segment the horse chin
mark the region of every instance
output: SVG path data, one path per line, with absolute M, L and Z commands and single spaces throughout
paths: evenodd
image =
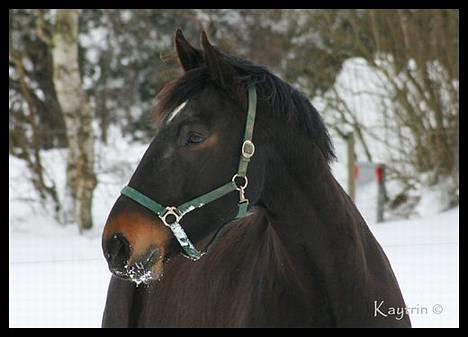
M 124 266 L 124 271 L 113 271 L 113 274 L 117 277 L 121 279 L 133 282 L 137 284 L 137 286 L 141 284 L 148 285 L 153 281 L 158 281 L 162 278 L 163 274 L 164 264 L 164 258 L 156 256 L 156 254 L 151 253 L 148 257 L 138 262 L 128 263 Z

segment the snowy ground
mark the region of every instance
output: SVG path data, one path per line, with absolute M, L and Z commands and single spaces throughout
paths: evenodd
M 398 279 L 407 306 L 410 310 L 413 327 L 458 327 L 459 323 L 459 239 L 458 233 L 459 227 L 459 207 L 432 217 L 405 221 L 386 222 L 369 226 L 383 247 L 390 261 Z
M 100 326 L 110 274 L 101 252 L 100 234 L 107 215 L 121 188 L 125 185 L 147 146 L 141 145 L 129 145 L 116 134 L 109 147 L 98 145 L 96 152 L 99 159 L 97 166 L 99 183 L 95 193 L 93 212 L 96 229 L 85 236 L 79 236 L 76 226 L 59 226 L 46 208 L 42 208 L 29 185 L 23 162 L 10 156 L 10 261 L 9 267 L 10 327 L 96 327 Z M 458 237 L 459 209 L 455 208 L 446 212 L 428 217 L 375 224 L 363 206 L 363 212 L 372 230 L 388 255 L 398 279 L 415 327 L 459 327 L 458 309 L 458 259 L 459 241 Z M 44 159 L 49 174 L 57 183 L 59 193 L 63 193 L 64 154 L 55 150 L 46 153 Z M 346 187 L 345 163 L 341 160 L 333 168 L 338 180 Z
M 50 209 L 41 204 L 28 179 L 28 172 L 23 161 L 11 156 L 9 161 L 10 255 L 9 277 L 10 281 L 10 326 L 19 327 L 96 327 L 100 326 L 110 274 L 101 252 L 100 235 L 107 216 L 121 189 L 128 181 L 147 146 L 143 144 L 132 144 L 118 133 L 111 129 L 109 145 L 96 144 L 96 169 L 99 182 L 94 194 L 93 210 L 94 230 L 84 236 L 80 236 L 76 225 L 60 226 L 51 215 Z M 52 150 L 43 152 L 43 161 L 48 176 L 54 179 L 60 197 L 64 195 L 66 153 L 60 150 Z
M 12 236 L 11 244 L 10 273 L 10 326 L 15 327 L 99 327 L 105 302 L 107 287 L 110 277 L 106 264 L 102 256 L 99 237 L 90 238 L 79 236 L 76 230 L 69 228 L 47 237 L 35 237 L 28 235 L 16 234 Z

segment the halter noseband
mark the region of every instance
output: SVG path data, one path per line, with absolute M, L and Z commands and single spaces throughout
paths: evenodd
M 131 187 L 127 186 L 122 189 L 121 194 L 133 200 L 156 214 L 166 226 L 170 228 L 185 253 L 184 256 L 195 261 L 199 259 L 206 253 L 207 249 L 213 242 L 223 225 L 219 229 L 204 251 L 201 252 L 194 247 L 180 224 L 181 218 L 190 212 L 222 197 L 236 190 L 239 191 L 239 195 L 238 212 L 236 218 L 241 218 L 246 215 L 249 201 L 245 196 L 245 190 L 248 184 L 247 171 L 249 162 L 255 151 L 255 147 L 252 141 L 255 120 L 257 97 L 254 83 L 249 83 L 248 88 L 249 104 L 245 128 L 240 160 L 237 173 L 232 178 L 229 182 L 217 188 L 183 204 L 176 207 L 172 206 L 164 206 L 160 204 Z

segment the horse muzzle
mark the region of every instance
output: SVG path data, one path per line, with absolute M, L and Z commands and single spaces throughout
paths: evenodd
M 142 283 L 146 284 L 155 279 L 159 279 L 162 274 L 162 271 L 157 262 L 162 259 L 160 249 L 155 247 L 150 249 L 149 248 L 147 253 L 137 257 L 130 257 L 131 251 L 131 246 L 127 239 L 120 233 L 113 235 L 104 245 L 104 254 L 108 263 L 109 269 L 113 275 L 121 279 L 132 281 L 138 284 Z

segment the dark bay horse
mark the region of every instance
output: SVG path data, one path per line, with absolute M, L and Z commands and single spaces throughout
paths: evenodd
M 178 29 L 175 42 L 178 58 L 184 71 L 183 75 L 166 85 L 158 96 L 155 116 L 158 131 L 126 187 L 110 212 L 102 238 L 103 251 L 112 274 L 103 320 L 102 327 L 411 327 L 408 315 L 391 315 L 397 310 L 404 310 L 405 304 L 389 261 L 352 201 L 333 177 L 328 164 L 334 159 L 333 146 L 321 117 L 303 94 L 262 67 L 223 53 L 211 45 L 204 32 L 201 39 L 202 49 L 192 47 Z M 208 245 L 210 250 L 203 255 L 203 247 Z M 240 211 L 248 205 L 248 213 Z

